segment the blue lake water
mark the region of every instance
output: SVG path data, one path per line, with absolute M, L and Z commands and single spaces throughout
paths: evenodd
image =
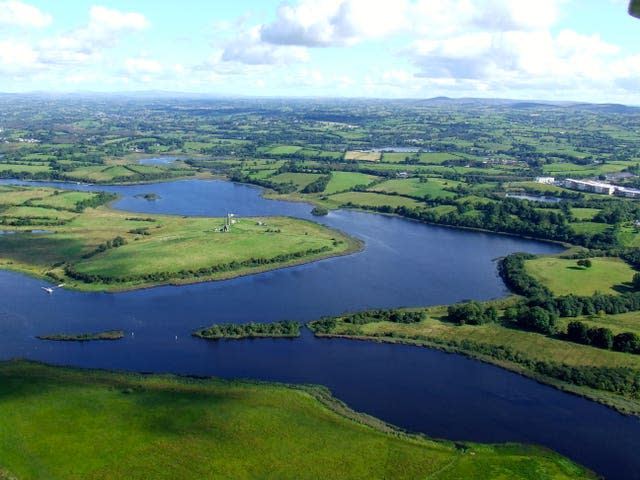
M 220 181 L 186 180 L 153 185 L 123 186 L 50 185 L 87 190 L 108 190 L 122 195 L 115 207 L 142 213 L 169 213 L 187 215 L 288 215 L 315 220 L 364 240 L 367 248 L 361 253 L 226 281 L 177 287 L 169 286 L 116 294 L 72 292 L 57 288 L 51 296 L 39 289 L 44 283 L 13 272 L 0 271 L 0 358 L 24 357 L 59 364 L 153 372 L 166 372 L 323 384 L 354 408 L 408 429 L 444 438 L 493 442 L 520 441 L 541 444 L 563 453 L 610 478 L 640 478 L 640 424 L 636 418 L 625 417 L 609 409 L 498 368 L 459 356 L 416 347 L 337 340 L 315 339 L 307 330 L 299 340 L 264 340 L 208 342 L 190 337 L 192 330 L 216 322 L 271 321 L 285 319 L 304 320 L 369 308 L 425 305 L 499 297 L 507 293 L 496 272 L 495 258 L 518 250 L 545 254 L 558 251 L 558 246 L 510 237 L 429 226 L 397 218 L 350 211 L 336 211 L 323 218 L 311 217 L 309 204 L 264 200 L 259 189 Z M 114 328 L 127 331 L 123 341 L 81 344 L 38 341 L 35 334 L 95 331 Z M 144 193 L 157 193 L 161 198 L 153 203 L 134 196 Z

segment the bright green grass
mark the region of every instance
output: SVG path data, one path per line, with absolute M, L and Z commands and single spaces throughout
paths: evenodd
M 559 163 L 547 164 L 543 166 L 543 173 L 551 175 L 557 174 L 568 175 L 578 175 L 582 176 L 589 175 L 598 175 L 607 173 L 620 172 L 629 166 L 629 163 L 621 162 L 609 162 L 611 163 L 592 165 L 579 165 L 572 163 Z
M 575 207 L 571 208 L 571 212 L 574 218 L 581 221 L 589 221 L 593 219 L 593 217 L 601 210 L 594 208 L 579 208 Z
M 256 170 L 249 172 L 249 176 L 253 179 L 265 179 L 276 172 L 276 170 L 274 169 L 266 169 L 264 170 Z
M 617 258 L 606 257 L 598 258 L 592 258 L 592 268 L 577 267 L 576 260 L 564 259 L 553 257 L 539 257 L 525 261 L 525 267 L 528 274 L 546 286 L 556 295 L 566 295 L 570 294 L 590 296 L 597 291 L 607 294 L 614 294 L 627 289 L 626 283 L 630 283 L 635 272 L 628 264 Z
M 426 182 L 422 182 L 417 178 L 408 178 L 406 179 L 395 179 L 389 180 L 371 187 L 371 191 L 391 193 L 395 193 L 420 197 L 428 195 L 434 198 L 451 198 L 457 194 L 444 189 L 449 189 L 454 188 L 462 182 L 438 178 L 428 178 Z
M 291 183 L 295 186 L 297 190 L 301 190 L 308 185 L 317 179 L 321 176 L 320 174 L 304 173 L 297 173 L 287 172 L 280 174 L 276 175 L 269 178 L 269 182 L 270 181 L 281 184 Z
M 71 212 L 42 207 L 20 206 L 10 207 L 1 213 L 2 216 L 13 217 L 35 218 L 40 217 L 53 219 L 66 220 L 73 218 L 75 214 Z
M 375 419 L 357 414 L 333 399 L 320 387 L 289 387 L 284 385 L 237 381 L 184 379 L 171 376 L 148 376 L 57 368 L 23 362 L 0 363 L 0 466 L 22 480 L 83 478 L 102 479 L 253 479 L 257 478 L 298 479 L 338 478 L 343 479 L 414 479 L 419 478 L 564 480 L 595 478 L 592 474 L 556 454 L 544 449 L 513 444 L 500 446 L 465 444 L 466 449 L 457 449 L 453 443 L 400 434 Z
M 78 203 L 85 200 L 89 200 L 96 197 L 98 194 L 91 192 L 67 191 L 56 195 L 51 193 L 45 197 L 39 200 L 33 202 L 34 205 L 55 208 L 74 209 Z
M 460 156 L 449 153 L 443 152 L 426 152 L 419 154 L 420 162 L 425 163 L 435 164 L 439 164 L 445 161 L 450 160 L 459 160 Z
M 266 152 L 273 155 L 294 154 L 303 148 L 301 146 L 289 145 L 282 145 L 271 148 Z
M 329 197 L 331 201 L 340 204 L 351 203 L 356 205 L 369 206 L 389 206 L 393 207 L 404 206 L 411 208 L 415 208 L 421 206 L 422 204 L 415 200 L 404 197 L 387 195 L 370 192 L 346 192 L 333 195 Z
M 338 232 L 312 222 L 286 217 L 252 218 L 239 218 L 227 234 L 219 231 L 225 220 L 218 218 L 167 216 L 153 216 L 155 222 L 131 221 L 126 218 L 148 216 L 117 211 L 104 207 L 86 210 L 81 213 L 22 206 L 8 208 L 3 214 L 18 217 L 46 217 L 42 224 L 45 230 L 51 219 L 68 220 L 64 225 L 56 225 L 52 232 L 39 235 L 12 235 L 0 236 L 0 267 L 9 268 L 40 276 L 50 270 L 65 280 L 70 287 L 87 290 L 112 290 L 148 286 L 162 282 L 149 279 L 140 279 L 118 283 L 85 283 L 65 277 L 64 268 L 55 265 L 65 262 L 81 273 L 119 278 L 130 276 L 140 276 L 162 272 L 169 274 L 164 282 L 184 283 L 232 277 L 307 262 L 360 249 L 360 243 Z M 301 254 L 298 258 L 284 259 L 257 266 L 240 266 L 229 268 L 212 275 L 176 274 L 180 271 L 196 271 L 200 268 L 258 258 L 267 260 L 294 253 Z M 123 237 L 127 243 L 121 247 L 110 249 L 86 258 L 82 257 L 96 250 L 98 246 L 118 236 Z M 138 228 L 146 228 L 149 235 L 134 233 Z M 38 189 L 40 195 L 46 189 Z M 39 227 L 31 224 L 30 229 Z
M 20 164 L 18 165 L 14 164 L 0 163 L 0 171 L 10 171 L 18 173 L 33 173 L 46 172 L 50 171 L 49 165 L 24 165 Z
M 383 152 L 381 161 L 391 163 L 399 163 L 403 161 L 408 158 L 412 158 L 415 154 L 411 152 Z
M 594 222 L 585 221 L 587 222 L 574 222 L 570 223 L 570 227 L 577 233 L 588 233 L 593 234 L 602 233 L 611 227 L 607 224 Z
M 378 177 L 371 175 L 354 172 L 333 172 L 332 177 L 324 191 L 325 194 L 331 194 L 351 189 L 358 185 L 368 185 Z

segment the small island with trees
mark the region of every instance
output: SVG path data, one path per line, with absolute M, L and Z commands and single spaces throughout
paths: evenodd
M 93 333 L 67 334 L 56 334 L 38 335 L 37 338 L 42 340 L 57 341 L 72 341 L 76 342 L 99 341 L 110 341 L 122 339 L 125 333 L 121 330 L 110 330 L 101 332 Z
M 211 340 L 219 340 L 221 339 L 234 340 L 256 338 L 295 338 L 300 336 L 300 323 L 288 320 L 269 323 L 257 323 L 253 322 L 242 324 L 215 324 L 203 329 L 194 332 L 193 335 L 200 338 Z

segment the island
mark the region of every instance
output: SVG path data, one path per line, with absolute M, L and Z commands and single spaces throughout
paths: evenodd
M 295 338 L 300 336 L 300 323 L 286 320 L 269 323 L 253 323 L 255 322 L 240 324 L 215 324 L 203 329 L 198 330 L 192 334 L 200 338 L 212 340 L 227 339 L 234 340 L 250 338 Z
M 597 478 L 591 472 L 544 448 L 518 444 L 486 445 L 469 442 L 444 441 L 407 433 L 372 417 L 352 410 L 331 395 L 326 388 L 312 385 L 288 385 L 255 381 L 193 378 L 167 375 L 147 375 L 56 367 L 25 361 L 0 362 L 0 416 L 3 420 L 3 440 L 0 444 L 0 478 L 93 478 L 98 479 L 119 478 L 190 479 L 219 478 L 385 478 L 404 479 L 427 478 L 485 478 L 489 468 L 494 478 L 551 479 L 560 480 Z
M 112 341 L 122 339 L 125 333 L 121 330 L 108 330 L 108 331 L 93 333 L 67 334 L 55 334 L 39 335 L 36 337 L 42 340 L 59 341 L 72 341 L 81 342 L 103 340 Z
M 16 230 L 55 225 L 55 229 L 38 234 L 0 236 L 0 267 L 19 271 L 56 282 L 70 288 L 88 291 L 118 291 L 167 284 L 181 284 L 224 279 L 291 266 L 355 252 L 362 248 L 362 242 L 340 232 L 307 220 L 288 217 L 240 217 L 231 213 L 222 218 L 212 218 L 159 215 L 140 217 L 108 207 L 114 196 L 106 193 L 78 192 L 40 187 L 0 186 L 0 204 L 4 205 L 2 221 L 10 221 Z

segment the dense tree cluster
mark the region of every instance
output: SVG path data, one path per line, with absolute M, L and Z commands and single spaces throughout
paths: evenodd
M 256 323 L 254 322 L 242 324 L 214 324 L 207 328 L 194 332 L 194 336 L 207 339 L 220 339 L 227 338 L 234 339 L 264 337 L 298 337 L 300 334 L 300 323 L 293 321 L 286 320 L 269 323 Z
M 343 317 L 344 322 L 356 325 L 385 321 L 396 323 L 417 323 L 423 320 L 426 317 L 424 311 L 403 311 L 396 309 L 376 309 L 347 315 Z
M 327 174 L 329 175 L 324 175 L 320 177 L 314 181 L 309 184 L 301 190 L 301 193 L 316 193 L 323 192 L 331 179 L 331 174 Z
M 80 212 L 84 211 L 87 208 L 95 208 L 97 207 L 113 201 L 117 199 L 117 195 L 112 193 L 106 192 L 97 192 L 93 197 L 84 199 L 76 202 L 75 207 L 75 211 Z
M 449 320 L 461 325 L 468 324 L 475 325 L 479 325 L 491 322 L 496 322 L 498 319 L 498 312 L 495 306 L 484 306 L 480 303 L 475 301 L 453 304 L 448 307 L 448 318 Z
M 606 349 L 611 349 L 622 352 L 640 354 L 640 337 L 636 334 L 632 332 L 626 332 L 620 333 L 614 336 L 610 329 L 603 327 L 593 327 L 589 328 L 585 323 L 577 321 L 573 321 L 568 324 L 567 333 L 567 338 L 574 342 Z

